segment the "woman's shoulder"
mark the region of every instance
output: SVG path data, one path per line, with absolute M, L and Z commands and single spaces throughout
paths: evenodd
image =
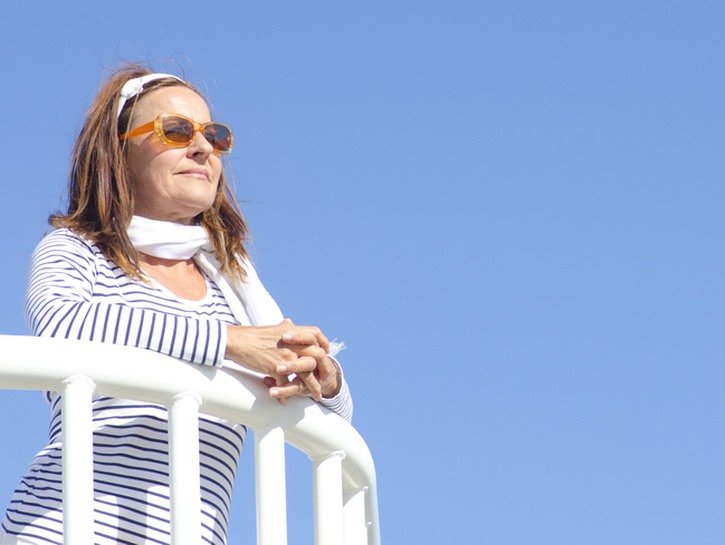
M 102 254 L 97 245 L 87 238 L 68 228 L 57 228 L 45 234 L 38 244 L 35 251 L 35 257 L 61 254 L 68 257 L 85 260 L 89 262 L 96 262 Z
M 94 243 L 85 237 L 68 228 L 56 228 L 44 235 L 38 245 L 40 247 L 60 247 L 84 249 L 95 253 L 98 249 Z

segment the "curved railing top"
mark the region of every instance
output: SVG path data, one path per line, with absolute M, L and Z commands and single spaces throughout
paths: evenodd
M 256 431 L 277 427 L 284 429 L 286 441 L 313 458 L 325 456 L 336 451 L 345 451 L 342 467 L 345 488 L 354 489 L 368 488 L 368 512 L 373 519 L 373 543 L 377 543 L 377 503 L 375 467 L 369 449 L 357 431 L 343 419 L 308 399 L 294 398 L 284 407 L 270 397 L 260 379 L 233 369 L 208 367 L 190 364 L 147 350 L 97 342 L 64 340 L 22 336 L 0 335 L 0 389 L 41 390 L 60 390 L 64 381 L 74 375 L 85 375 L 95 382 L 97 394 L 158 403 L 168 406 L 175 396 L 184 392 L 195 392 L 202 400 L 201 413 L 243 423 Z

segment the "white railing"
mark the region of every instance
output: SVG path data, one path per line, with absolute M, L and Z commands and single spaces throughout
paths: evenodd
M 63 392 L 63 471 L 64 543 L 76 545 L 93 543 L 93 481 L 91 400 L 93 395 L 108 395 L 164 404 L 169 410 L 169 454 L 173 545 L 198 545 L 200 541 L 200 485 L 197 414 L 202 413 L 243 423 L 254 430 L 257 520 L 257 544 L 262 545 L 283 545 L 287 544 L 285 468 L 285 442 L 304 452 L 312 459 L 315 545 L 380 545 L 375 468 L 369 449 L 356 430 L 341 418 L 310 400 L 294 398 L 284 408 L 270 398 L 260 383 L 233 370 L 223 370 L 188 364 L 150 351 L 109 344 L 18 336 L 0 335 L 0 389 L 51 390 Z

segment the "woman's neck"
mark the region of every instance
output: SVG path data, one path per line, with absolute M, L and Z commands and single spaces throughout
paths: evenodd
M 197 301 L 205 298 L 207 287 L 204 278 L 192 258 L 183 260 L 160 258 L 140 252 L 139 255 L 141 270 L 180 298 Z

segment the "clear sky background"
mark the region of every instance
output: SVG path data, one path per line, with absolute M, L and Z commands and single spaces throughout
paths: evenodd
M 4 164 L 0 194 L 3 293 L 0 333 L 27 334 L 22 307 L 29 255 L 45 230 L 47 213 L 62 207 L 69 151 L 103 74 L 125 60 L 150 60 L 156 69 L 183 75 L 206 91 L 217 117 L 236 129 L 236 147 L 228 162 L 254 236 L 254 253 L 261 276 L 288 316 L 315 325 L 349 345 L 341 357 L 356 400 L 355 424 L 372 449 L 378 471 L 383 542 L 389 544 L 581 545 L 718 544 L 725 542 L 724 271 L 725 4 L 719 1 L 675 0 L 432 1 L 40 2 L 5 2 L 0 37 L 0 140 Z M 48 410 L 39 394 L 0 392 L 0 502 L 4 505 L 33 454 L 44 444 Z M 310 544 L 309 468 L 302 456 L 292 457 L 289 467 L 291 545 Z M 247 448 L 240 468 L 230 543 L 254 543 L 251 453 Z

